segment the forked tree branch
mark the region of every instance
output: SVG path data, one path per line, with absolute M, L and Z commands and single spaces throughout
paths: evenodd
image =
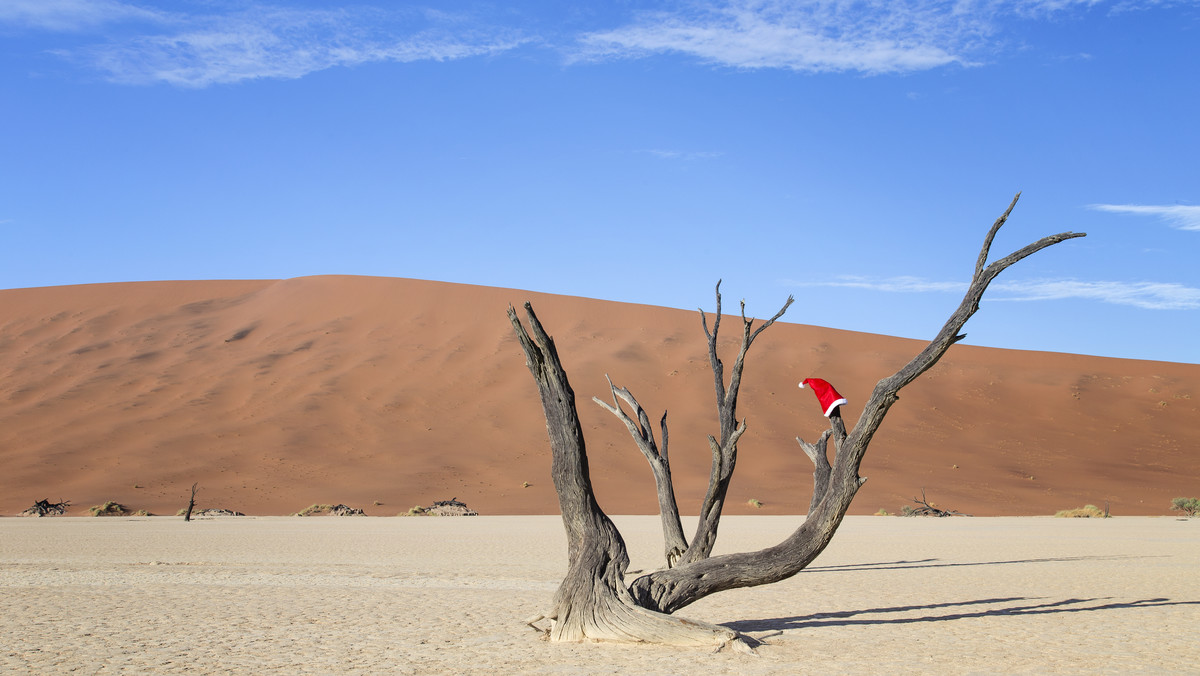
M 721 438 L 709 437 L 712 460 L 708 489 L 701 504 L 696 532 L 687 550 L 680 559 L 680 565 L 702 560 L 709 557 L 714 546 L 729 484 L 736 464 L 738 438 L 746 431 L 745 421 L 737 422 L 736 407 L 747 353 L 754 341 L 762 331 L 774 324 L 795 300 L 791 295 L 778 312 L 754 331 L 753 320 L 745 317 L 745 302 L 741 303 L 742 329 L 742 341 L 731 372 L 728 387 L 724 381 L 724 365 L 718 354 L 718 338 L 722 306 L 719 280 L 715 288 L 716 308 L 712 332 L 708 330 L 706 314 L 700 309 L 702 324 L 707 339 L 710 363 L 713 373 Z
M 613 397 L 612 406 L 597 397 L 593 397 L 593 401 L 613 414 L 625 424 L 639 449 L 650 465 L 655 481 L 664 538 L 664 556 L 668 567 L 674 566 L 688 547 L 683 531 L 676 498 L 674 493 L 668 454 L 668 439 L 667 414 L 665 410 L 660 423 L 662 438 L 662 448 L 657 447 L 647 414 L 627 388 L 617 388 L 606 375 Z M 625 401 L 634 411 L 638 421 L 633 420 L 622 408 L 620 401 Z
M 864 479 L 857 474 L 866 449 L 889 409 L 898 399 L 898 392 L 935 364 L 953 344 L 965 337 L 960 332 L 964 324 L 979 308 L 979 303 L 990 282 L 1000 273 L 1023 258 L 1055 244 L 1085 234 L 1067 232 L 1043 238 L 987 266 L 993 239 L 1019 199 L 1019 192 L 1008 208 L 987 233 L 976 264 L 972 280 L 959 306 L 932 341 L 914 358 L 894 374 L 879 381 L 852 431 L 839 443 L 823 490 L 815 489 L 820 494 L 802 525 L 780 544 L 760 551 L 713 557 L 638 577 L 629 588 L 639 605 L 670 613 L 708 595 L 722 590 L 767 584 L 791 577 L 808 565 L 829 543 Z M 815 463 L 815 482 L 821 482 L 823 447 L 800 442 Z M 831 436 L 839 438 L 840 417 L 830 416 Z

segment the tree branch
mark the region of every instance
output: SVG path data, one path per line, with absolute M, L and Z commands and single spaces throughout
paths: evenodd
M 800 527 L 780 544 L 757 552 L 735 554 L 709 558 L 637 578 L 629 588 L 638 605 L 670 613 L 716 591 L 773 583 L 794 575 L 808 565 L 828 544 L 865 479 L 859 477 L 858 470 L 870 442 L 889 409 L 898 399 L 898 391 L 934 365 L 952 345 L 962 339 L 961 328 L 979 307 L 979 301 L 990 282 L 1001 272 L 1018 261 L 1049 246 L 1085 234 L 1068 232 L 1045 237 L 985 267 L 993 239 L 1015 204 L 1017 198 L 987 233 L 975 269 L 975 273 L 961 303 L 936 336 L 918 355 L 894 374 L 879 381 L 852 431 L 838 444 L 824 490 L 814 490 L 821 495 Z M 831 434 L 839 437 L 840 417 L 830 416 Z M 816 474 L 821 474 L 820 457 L 815 457 Z
M 664 538 L 664 554 L 667 567 L 674 566 L 688 546 L 683 531 L 673 485 L 667 451 L 668 434 L 665 410 L 660 423 L 663 440 L 661 452 L 656 445 L 647 414 L 627 388 L 617 388 L 606 375 L 613 397 L 612 406 L 594 396 L 593 401 L 613 414 L 625 424 L 639 449 L 650 465 L 655 482 Z M 619 399 L 632 407 L 638 419 L 636 423 L 621 407 Z
M 549 634 L 552 641 L 609 640 L 628 642 L 650 641 L 676 645 L 729 645 L 749 651 L 748 641 L 737 632 L 720 626 L 671 616 L 636 606 L 623 581 L 629 562 L 626 545 L 612 522 L 596 503 L 590 481 L 585 446 L 576 411 L 573 391 L 559 360 L 552 338 L 546 333 L 528 302 L 524 306 L 532 333 L 527 332 L 510 305 L 508 315 L 538 387 L 543 406 L 553 459 L 552 471 L 568 541 L 568 571 L 555 594 Z
M 680 564 L 695 562 L 710 557 L 715 542 L 729 483 L 736 464 L 737 441 L 746 429 L 745 421 L 738 423 L 736 416 L 736 407 L 747 353 L 750 347 L 761 332 L 776 322 L 794 301 L 794 297 L 790 296 L 780 310 L 759 328 L 752 331 L 754 320 L 746 318 L 744 300 L 741 304 L 743 331 L 741 345 L 733 366 L 728 389 L 724 382 L 724 368 L 717 351 L 718 329 L 721 317 L 721 296 L 718 282 L 716 288 L 716 312 L 712 333 L 708 331 L 705 313 L 701 310 L 702 325 L 707 336 L 710 364 L 713 371 L 720 431 L 720 438 L 709 437 L 712 459 L 709 486 L 699 512 L 700 517 L 691 543 L 680 560 Z

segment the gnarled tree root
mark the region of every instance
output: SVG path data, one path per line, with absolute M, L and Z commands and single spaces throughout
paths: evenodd
M 629 643 L 650 643 L 686 647 L 711 647 L 715 652 L 727 647 L 748 654 L 756 654 L 754 649 L 760 642 L 724 626 L 686 619 L 649 610 L 635 605 L 626 590 L 594 588 L 586 592 L 590 597 L 584 603 L 560 605 L 557 617 L 532 617 L 525 622 L 537 629 L 536 622 L 545 619 L 551 619 L 551 626 L 547 632 L 550 640 L 556 642 L 607 641 Z

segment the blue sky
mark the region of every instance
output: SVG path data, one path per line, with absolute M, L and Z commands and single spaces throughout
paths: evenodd
M 1018 190 L 1024 195 L 993 249 L 998 257 L 1052 232 L 1085 232 L 1002 273 L 967 328 L 968 344 L 1186 362 L 1200 362 L 1200 131 L 1200 2 L 1136 0 L 688 2 L 301 2 L 61 0 L 0 0 L 0 288 L 168 279 L 281 278 L 318 274 L 397 276 L 516 288 L 690 309 L 711 307 L 718 278 L 729 310 L 744 297 L 749 314 L 767 317 L 794 293 L 786 321 L 918 338 L 930 338 L 957 304 L 985 232 Z

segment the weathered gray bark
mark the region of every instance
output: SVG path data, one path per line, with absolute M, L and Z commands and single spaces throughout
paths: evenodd
M 738 440 L 746 430 L 745 421 L 738 423 L 736 408 L 747 353 L 758 335 L 777 321 L 795 300 L 791 295 L 778 312 L 757 329 L 753 329 L 753 320 L 745 317 L 745 302 L 741 302 L 742 334 L 741 346 L 731 369 L 728 388 L 725 383 L 724 366 L 717 349 L 718 335 L 722 316 L 720 286 L 720 281 L 715 288 L 716 306 L 712 331 L 708 330 L 706 314 L 700 309 L 702 324 L 707 339 L 710 364 L 713 374 L 720 434 L 720 438 L 708 437 L 712 458 L 709 486 L 700 508 L 697 528 L 690 545 L 679 560 L 678 565 L 684 565 L 708 558 L 714 546 L 729 484 L 736 464 Z
M 726 628 L 683 621 L 671 625 L 669 614 L 714 592 L 777 582 L 798 573 L 819 555 L 831 540 L 864 479 L 857 474 L 870 441 L 902 389 L 934 365 L 952 345 L 965 337 L 959 330 L 978 309 L 984 291 L 999 273 L 1027 256 L 1059 242 L 1084 235 L 1066 232 L 1044 238 L 988 265 L 991 243 L 1017 202 L 1019 193 L 987 234 L 964 299 L 933 340 L 903 368 L 878 382 L 853 429 L 847 433 L 839 413 L 830 415 L 830 426 L 814 445 L 797 439 L 814 464 L 814 494 L 809 513 L 800 527 L 780 544 L 755 552 L 710 557 L 726 489 L 735 464 L 737 440 L 745 430 L 745 422 L 737 423 L 735 408 L 745 354 L 756 335 L 782 315 L 792 299 L 768 322 L 754 332 L 743 314 L 743 342 L 727 389 L 715 345 L 720 318 L 719 283 L 716 320 L 711 334 L 702 315 L 715 381 L 722 438 L 709 437 L 714 463 L 696 536 L 674 566 L 638 577 L 627 589 L 620 587 L 628 560 L 620 534 L 595 502 L 588 476 L 586 453 L 571 390 L 554 348 L 527 302 L 525 308 L 537 342 L 530 338 L 510 307 L 509 315 L 541 394 L 553 455 L 553 472 L 569 543 L 569 571 L 554 599 L 552 640 L 599 638 L 679 643 L 738 642 L 739 637 Z M 617 390 L 612 385 L 615 406 L 604 405 L 623 419 L 654 469 L 657 462 L 667 469 L 665 415 L 663 452 L 655 450 L 647 418 L 628 390 Z M 634 407 L 640 426 L 619 409 L 618 397 Z M 677 535 L 668 535 L 667 553 L 679 550 Z M 662 508 L 666 494 L 656 469 Z M 661 479 L 670 485 L 669 470 Z
M 574 393 L 560 362 L 552 339 L 545 331 L 529 303 L 524 305 L 532 336 L 526 330 L 512 307 L 507 312 L 536 382 L 546 418 L 552 454 L 552 473 L 568 541 L 568 571 L 554 597 L 553 610 L 546 616 L 551 620 L 550 639 L 557 641 L 594 639 L 630 642 L 643 641 L 677 645 L 749 646 L 737 632 L 720 626 L 686 620 L 638 607 L 623 582 L 629 562 L 626 547 L 618 530 L 596 502 L 591 484 L 584 439 L 577 415 Z
M 687 549 L 687 543 L 684 535 L 671 475 L 668 452 L 668 430 L 665 411 L 660 422 L 662 437 L 661 450 L 656 444 L 647 414 L 627 388 L 618 388 L 609 380 L 610 389 L 613 395 L 613 405 L 593 396 L 593 401 L 612 413 L 625 424 L 639 449 L 650 465 L 655 482 L 664 539 L 664 556 L 668 567 L 674 566 Z M 619 400 L 623 401 L 631 407 L 637 417 L 636 421 L 624 412 Z
M 809 510 L 810 514 L 814 511 L 824 497 L 829 485 L 829 481 L 832 469 L 828 459 L 828 443 L 832 437 L 835 441 L 835 447 L 843 442 L 847 436 L 840 413 L 840 408 L 835 408 L 830 415 L 830 429 L 824 431 L 816 443 L 812 445 L 799 437 L 795 438 L 805 453 L 814 464 L 814 472 L 813 493 L 810 503 Z
M 743 332 L 741 344 L 733 366 L 727 389 L 724 378 L 724 365 L 718 354 L 717 343 L 722 313 L 719 281 L 715 288 L 716 302 L 713 329 L 709 332 L 706 313 L 700 309 L 702 325 L 708 341 L 710 363 L 714 378 L 720 438 L 709 435 L 708 440 L 712 457 L 708 489 L 702 503 L 696 532 L 690 546 L 683 535 L 666 451 L 667 429 L 665 411 L 662 419 L 663 449 L 661 453 L 656 450 L 647 415 L 627 388 L 618 389 L 609 381 L 615 403 L 610 405 L 595 397 L 594 401 L 614 414 L 625 423 L 639 449 L 650 463 L 655 480 L 664 535 L 664 548 L 667 568 L 708 558 L 715 544 L 720 520 L 729 484 L 736 464 L 737 442 L 746 429 L 745 422 L 737 423 L 736 408 L 747 353 L 756 337 L 780 318 L 795 299 L 790 296 L 780 310 L 760 327 L 753 331 L 753 319 L 746 319 L 744 300 L 741 305 Z M 618 397 L 633 407 L 640 422 L 640 427 L 621 408 Z
M 710 364 L 714 377 L 720 439 L 708 436 L 712 459 L 708 489 L 702 503 L 696 533 L 690 546 L 683 535 L 671 477 L 666 443 L 668 434 L 665 411 L 662 419 L 663 449 L 658 453 L 644 410 L 627 388 L 617 388 L 608 381 L 614 397 L 613 406 L 595 397 L 594 401 L 611 412 L 624 422 L 638 447 L 650 464 L 655 479 L 664 534 L 664 548 L 667 567 L 701 560 L 709 556 L 716 541 L 719 524 L 729 484 L 736 464 L 737 442 L 746 429 L 745 422 L 737 423 L 736 408 L 746 356 L 753 342 L 761 332 L 776 322 L 795 300 L 790 296 L 780 310 L 760 327 L 753 330 L 753 320 L 745 318 L 745 303 L 741 303 L 743 331 L 740 348 L 733 365 L 728 389 L 724 379 L 724 365 L 717 352 L 717 343 L 722 313 L 719 281 L 715 288 L 716 308 L 712 332 L 708 330 L 707 315 L 700 309 L 702 325 L 708 342 Z M 621 408 L 618 397 L 633 408 L 640 423 L 635 423 Z

